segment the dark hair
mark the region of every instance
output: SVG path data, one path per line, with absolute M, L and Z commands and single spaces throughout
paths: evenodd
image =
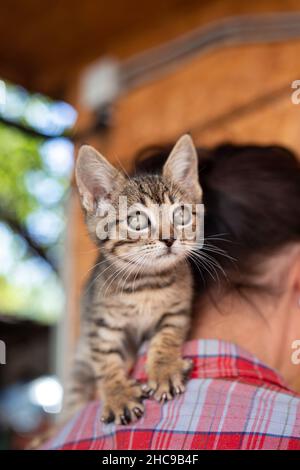
M 212 149 L 198 149 L 199 161 L 199 178 L 203 191 L 203 202 L 205 206 L 205 246 L 211 246 L 210 254 L 225 272 L 230 287 L 251 286 L 251 276 L 255 273 L 258 261 L 266 258 L 285 246 L 294 242 L 300 242 L 300 163 L 292 152 L 282 147 L 276 146 L 240 145 L 225 144 Z M 136 166 L 136 172 L 160 172 L 172 146 L 140 154 Z M 199 289 L 203 283 L 207 286 L 210 282 L 209 274 L 204 271 L 200 274 L 195 269 L 195 277 Z M 222 256 L 222 250 L 226 251 L 228 256 Z

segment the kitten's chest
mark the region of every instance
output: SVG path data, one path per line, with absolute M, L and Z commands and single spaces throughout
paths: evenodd
M 138 295 L 134 294 L 132 300 L 135 306 L 135 314 L 132 318 L 131 324 L 131 328 L 135 333 L 139 341 L 142 338 L 148 337 L 152 335 L 156 327 L 163 315 L 172 311 L 179 310 L 190 310 L 191 296 L 188 290 L 181 290 L 179 284 L 174 284 L 174 285 L 166 289 L 148 291 Z
M 135 293 L 131 295 L 124 301 L 124 297 L 122 300 L 125 304 L 124 307 L 130 305 L 131 316 L 128 319 L 131 328 L 142 331 L 154 328 L 160 318 L 170 307 L 174 298 L 174 292 L 172 291 L 162 293 L 160 290 L 155 290 L 137 294 Z
M 192 282 L 189 270 L 183 271 L 176 271 L 174 280 L 169 286 L 165 281 L 162 288 L 154 288 L 150 286 L 130 292 L 113 293 L 101 302 L 101 307 L 102 315 L 110 323 L 115 322 L 121 327 L 129 333 L 133 340 L 139 343 L 141 339 L 151 336 L 163 315 L 167 313 L 179 311 L 189 311 L 191 307 L 192 291 Z
M 162 302 L 162 296 L 161 292 L 153 292 L 152 295 L 149 292 L 148 295 L 141 296 L 140 300 L 137 304 L 136 328 L 141 334 L 145 332 L 151 332 L 155 327 L 160 318 L 165 310 L 168 306 L 166 302 Z

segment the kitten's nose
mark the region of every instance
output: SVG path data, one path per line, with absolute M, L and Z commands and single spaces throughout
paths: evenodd
M 165 239 L 164 241 L 167 247 L 171 247 L 173 244 L 175 240 L 174 238 L 168 238 L 170 239 Z

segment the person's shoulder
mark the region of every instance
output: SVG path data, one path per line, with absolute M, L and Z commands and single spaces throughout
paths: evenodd
M 101 423 L 101 402 L 92 402 L 77 414 L 45 447 L 49 449 L 91 449 L 95 448 L 110 449 L 112 445 L 115 449 L 135 448 L 154 449 L 158 446 L 171 449 L 173 445 L 183 449 L 198 448 L 205 444 L 209 448 L 224 448 L 255 448 L 257 440 L 265 438 L 264 448 L 281 448 L 300 446 L 300 396 L 276 384 L 241 379 L 242 378 L 192 378 L 187 384 L 185 393 L 164 404 L 159 403 L 152 399 L 145 400 L 145 413 L 137 423 L 125 426 Z

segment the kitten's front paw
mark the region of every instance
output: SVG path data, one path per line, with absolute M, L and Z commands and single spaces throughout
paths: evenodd
M 165 364 L 155 364 L 148 370 L 148 383 L 143 386 L 143 390 L 149 397 L 153 397 L 160 402 L 164 402 L 169 400 L 185 391 L 185 383 L 190 372 L 193 366 L 192 360 L 180 358 L 172 362 Z
M 106 390 L 101 421 L 105 423 L 115 422 L 115 424 L 125 425 L 138 420 L 143 415 L 144 411 L 143 399 L 145 398 L 145 394 L 142 389 L 140 384 L 138 382 L 129 380 L 130 381 L 124 383 L 110 386 L 108 391 Z

